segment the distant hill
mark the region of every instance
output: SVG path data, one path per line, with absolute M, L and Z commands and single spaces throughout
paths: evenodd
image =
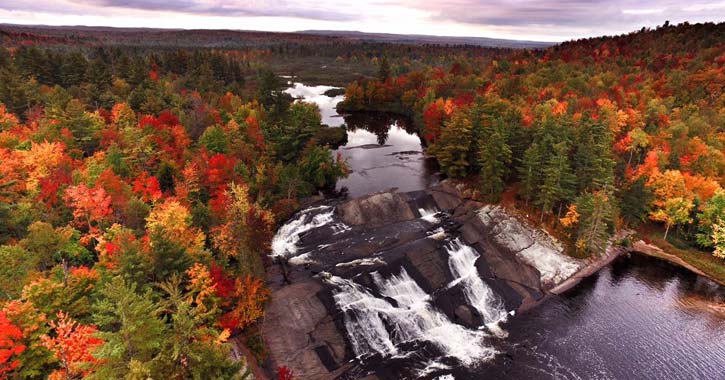
M 344 41 L 355 43 L 362 42 L 395 43 L 425 45 L 462 45 L 499 48 L 547 48 L 555 43 L 531 41 L 499 39 L 480 37 L 447 37 L 443 36 L 370 33 L 351 31 L 310 30 L 292 33 L 239 30 L 132 28 L 120 28 L 100 26 L 57 26 L 0 24 L 0 40 L 5 46 L 24 45 L 31 43 L 87 45 L 94 46 L 102 45 L 198 47 L 219 48 L 234 48 L 265 45 L 269 46 L 285 42 L 308 43 L 334 43 Z
M 519 48 L 546 48 L 554 45 L 557 43 L 550 42 L 519 40 L 501 39 L 482 37 L 459 37 L 407 34 L 370 33 L 355 31 L 311 30 L 298 31 L 298 33 L 305 34 L 323 36 L 327 36 L 366 41 L 397 43 L 422 44 L 455 45 L 470 45 L 488 47 Z
M 114 46 L 163 47 L 243 48 L 248 47 L 271 46 L 293 42 L 303 44 L 335 43 L 339 38 L 317 35 L 294 33 L 236 30 L 210 29 L 172 29 L 150 28 L 122 28 L 99 26 L 60 26 L 0 24 L 0 42 L 4 47 L 34 44 L 53 45 Z

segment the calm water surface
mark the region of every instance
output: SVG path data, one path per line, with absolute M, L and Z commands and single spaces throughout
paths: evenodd
M 497 378 L 517 379 L 528 378 L 561 379 L 725 379 L 725 288 L 684 269 L 651 257 L 634 255 L 630 258 L 622 258 L 562 296 L 552 298 L 530 312 L 516 316 L 506 327 L 510 334 L 501 347 L 502 354 L 493 362 L 472 373 L 460 374 L 457 379 Z
M 322 123 L 332 127 L 346 127 L 348 142 L 336 150 L 333 154 L 341 154 L 352 171 L 347 178 L 338 180 L 337 190 L 347 189 L 348 196 L 354 197 L 394 188 L 402 192 L 421 190 L 426 188 L 434 182 L 435 162 L 424 157 L 421 141 L 407 119 L 388 114 L 376 113 L 359 113 L 344 116 L 337 114 L 335 107 L 345 96 L 326 97 L 323 92 L 335 88 L 328 86 L 306 86 L 300 83 L 291 83 L 286 92 L 295 97 L 318 105 L 322 116 Z

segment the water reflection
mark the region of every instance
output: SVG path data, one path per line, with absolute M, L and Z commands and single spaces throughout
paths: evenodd
M 383 113 L 359 113 L 343 116 L 337 114 L 335 107 L 345 97 L 341 96 L 330 97 L 323 94 L 334 87 L 326 86 L 309 86 L 299 83 L 290 83 L 291 87 L 284 91 L 303 101 L 317 104 L 320 109 L 323 123 L 331 127 L 347 127 L 347 143 L 332 153 L 341 155 L 346 159 L 351 172 L 349 176 L 338 181 L 337 190 L 347 193 L 351 198 L 380 191 L 385 191 L 394 188 L 400 191 L 412 191 L 425 189 L 434 182 L 435 162 L 424 157 L 421 141 L 409 119 Z
M 344 99 L 343 95 L 332 97 L 324 95 L 327 90 L 339 89 L 338 87 L 326 86 L 322 85 L 318 86 L 307 86 L 301 83 L 290 83 L 291 87 L 287 88 L 284 92 L 289 94 L 296 99 L 301 99 L 307 102 L 317 104 L 320 110 L 322 123 L 331 127 L 340 127 L 344 122 L 342 118 L 336 111 L 335 106 Z
M 435 180 L 432 175 L 434 168 L 432 160 L 425 159 L 420 138 L 414 131 L 409 120 L 391 115 L 379 113 L 358 113 L 344 117 L 349 142 L 337 150 L 346 160 L 352 171 L 348 177 L 338 181 L 338 189 L 347 189 L 348 194 L 353 197 L 394 188 L 400 191 L 411 191 L 425 189 Z

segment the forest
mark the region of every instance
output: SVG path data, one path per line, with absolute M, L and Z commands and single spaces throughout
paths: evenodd
M 260 361 L 265 351 L 256 328 L 270 294 L 264 282 L 273 232 L 312 196 L 330 189 L 348 171 L 343 160 L 330 154 L 329 141 L 316 106 L 295 101 L 283 92 L 279 75 L 293 72 L 303 78 L 348 83 L 339 111 L 384 111 L 410 116 L 444 175 L 470 183 L 489 202 L 510 202 L 566 239 L 577 256 L 600 255 L 612 233 L 623 228 L 651 229 L 673 244 L 703 250 L 722 269 L 725 248 L 725 23 L 667 25 L 619 36 L 570 41 L 543 50 L 377 43 L 338 40 L 322 36 L 264 35 L 251 43 L 207 46 L 208 37 L 147 39 L 154 45 L 139 44 L 141 32 L 115 40 L 108 31 L 66 32 L 3 30 L 0 55 L 0 291 L 0 379 L 243 379 L 243 363 L 231 357 L 230 337 L 238 335 Z M 321 75 L 305 68 L 312 62 L 329 64 L 329 72 Z M 281 366 L 278 378 L 289 380 L 293 375 Z
M 447 67 L 433 66 L 396 75 L 390 67 L 381 67 L 378 78 L 355 81 L 346 88 L 346 100 L 338 107 L 347 111 L 382 110 L 411 116 L 446 176 L 467 180 L 488 201 L 512 200 L 534 220 L 545 223 L 570 240 L 575 251 L 582 256 L 602 253 L 609 238 L 616 230 L 648 224 L 661 227 L 665 238 L 677 238 L 676 243 L 709 251 L 719 258 L 725 258 L 725 159 L 723 155 L 725 147 L 725 24 L 668 25 L 615 37 L 601 37 L 567 42 L 542 51 L 523 50 L 500 56 L 457 60 Z
M 246 58 L 234 51 L 177 50 L 156 54 L 120 49 L 108 53 L 104 50 L 50 49 L 34 45 L 0 50 L 0 159 L 1 163 L 0 254 L 3 260 L 0 373 L 3 379 L 71 379 L 156 378 L 160 379 L 239 378 L 240 363 L 231 359 L 227 340 L 231 334 L 252 326 L 263 314 L 268 293 L 264 283 L 264 266 L 274 228 L 297 208 L 299 200 L 331 185 L 346 172 L 345 165 L 328 153 L 316 106 L 297 102 L 281 92 L 278 77 L 263 67 L 249 67 Z

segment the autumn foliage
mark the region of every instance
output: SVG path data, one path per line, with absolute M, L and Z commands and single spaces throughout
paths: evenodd
M 27 349 L 20 341 L 23 336 L 21 329 L 13 324 L 7 317 L 4 312 L 0 312 L 0 378 L 6 379 L 9 373 L 13 371 L 20 363 L 20 362 L 17 356 Z

